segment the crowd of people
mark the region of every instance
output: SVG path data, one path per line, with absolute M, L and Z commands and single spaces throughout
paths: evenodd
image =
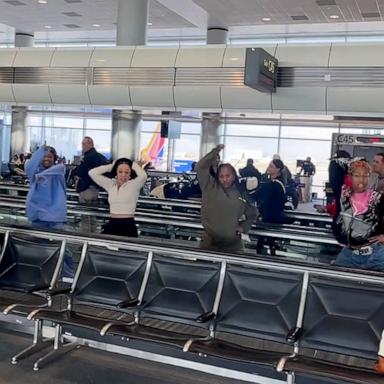
M 231 252 L 243 251 L 243 241 L 255 220 L 267 223 L 285 224 L 292 222 L 285 212 L 287 192 L 293 176 L 278 155 L 274 156 L 263 175 L 255 166 L 252 159 L 248 159 L 245 167 L 239 170 L 240 177 L 246 178 L 246 183 L 242 182 L 232 164 L 220 162 L 220 153 L 224 146 L 220 144 L 194 165 L 202 195 L 201 218 L 204 230 L 201 247 L 208 250 Z M 384 198 L 382 194 L 384 189 L 384 153 L 377 153 L 371 166 L 365 159 L 354 160 L 346 151 L 338 151 L 328 167 L 333 199 L 331 203 L 334 217 L 333 230 L 336 238 L 344 247 L 333 264 L 340 266 L 362 268 L 384 271 Z M 101 188 L 107 192 L 110 209 L 110 221 L 103 226 L 102 232 L 106 234 L 133 237 L 138 236 L 134 217 L 139 194 L 147 178 L 143 163 L 124 158 L 109 163 L 105 157 L 96 150 L 92 138 L 84 137 L 82 144 L 82 161 L 73 171 L 80 204 L 96 205 Z M 66 226 L 66 198 L 65 165 L 60 162 L 55 149 L 49 146 L 42 146 L 28 159 L 18 158 L 30 183 L 26 213 L 34 226 L 61 229 Z M 96 223 L 91 215 L 84 215 L 81 220 L 81 231 L 91 233 L 96 231 Z M 309 157 L 302 164 L 301 171 L 307 176 L 312 176 L 316 170 Z M 262 253 L 264 244 L 269 239 L 259 238 L 257 252 Z M 256 182 L 250 187 L 252 178 Z
M 232 164 L 220 162 L 220 153 L 225 145 L 218 145 L 194 165 L 202 196 L 201 219 L 204 231 L 201 243 L 201 249 L 223 252 L 241 252 L 249 230 L 258 217 L 262 222 L 282 224 L 291 222 L 285 213 L 286 191 L 293 176 L 278 155 L 274 156 L 263 175 L 255 168 L 252 158 L 248 160 L 246 166 L 238 171 L 240 176 L 247 179 L 245 183 L 241 182 Z M 338 151 L 330 163 L 329 170 L 334 220 L 333 229 L 336 238 L 343 247 L 333 264 L 339 266 L 384 271 L 384 153 L 377 153 L 371 165 L 364 159 L 352 159 L 346 151 Z M 104 234 L 137 238 L 138 234 L 134 216 L 139 195 L 147 177 L 143 162 L 122 158 L 110 162 L 95 149 L 92 138 L 84 137 L 82 144 L 82 161 L 74 171 L 76 189 L 79 193 L 79 203 L 91 205 L 97 203 L 100 189 L 107 191 L 111 217 L 101 230 Z M 53 147 L 43 145 L 29 157 L 19 156 L 13 160 L 29 179 L 30 186 L 26 204 L 26 213 L 33 226 L 39 228 L 64 229 L 67 221 L 65 167 Z M 302 166 L 302 172 L 308 177 L 315 173 L 315 168 L 308 157 Z M 64 276 L 73 276 L 71 255 L 67 254 L 64 259 Z M 82 231 L 95 232 L 97 226 L 85 216 L 82 220 Z M 384 339 L 380 348 L 377 370 L 384 373 Z M 261 252 L 265 239 L 259 239 L 257 251 Z

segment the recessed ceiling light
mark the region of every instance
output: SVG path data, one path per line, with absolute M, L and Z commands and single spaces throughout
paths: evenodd
M 38 3 L 42 4 L 46 4 L 49 2 L 46 0 L 38 0 Z
M 338 19 L 339 17 L 339 15 L 330 15 L 329 18 L 334 19 Z
M 268 22 L 266 21 L 271 21 L 271 18 L 267 17 L 263 17 L 262 20 L 263 21 Z
M 46 25 L 45 27 L 46 29 L 50 29 L 53 27 L 49 25 Z
M 152 26 L 154 24 L 152 22 L 148 22 L 147 24 L 148 26 Z
M 99 27 L 102 25 L 98 24 L 92 24 L 93 27 Z

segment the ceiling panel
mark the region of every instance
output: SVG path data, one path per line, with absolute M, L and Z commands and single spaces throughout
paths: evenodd
M 242 27 L 250 27 L 260 25 L 306 24 L 375 21 L 382 21 L 384 12 L 384 0 L 192 0 L 208 14 L 211 26 Z M 89 31 L 89 36 L 96 35 L 98 31 L 107 31 L 112 32 L 116 29 L 117 9 L 118 0 L 48 0 L 48 4 L 41 4 L 34 0 L 0 0 L 0 24 L 5 24 L 23 32 L 56 32 L 74 30 L 81 32 Z M 161 29 L 175 29 L 196 30 L 195 26 L 189 21 L 162 5 L 157 0 L 151 0 L 149 20 L 151 24 L 151 28 L 161 35 Z
M 229 26 L 264 24 L 267 23 L 261 19 L 266 17 L 272 20 L 267 24 L 278 24 L 285 23 L 289 24 L 300 23 L 322 23 L 327 22 L 331 23 L 340 22 L 365 21 L 374 21 L 379 20 L 375 17 L 369 18 L 364 18 L 361 13 L 367 13 L 368 15 L 374 13 L 380 13 L 379 21 L 383 19 L 384 5 L 384 0 L 274 0 L 193 0 L 200 6 L 205 9 L 208 13 L 213 14 Z M 291 16 L 299 16 L 307 15 L 308 21 L 298 20 L 293 20 Z M 339 18 L 329 18 L 335 14 Z

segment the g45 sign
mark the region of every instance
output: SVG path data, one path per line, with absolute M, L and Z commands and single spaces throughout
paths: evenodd
M 269 93 L 272 92 L 276 92 L 277 75 L 278 65 L 278 60 L 263 49 L 261 48 L 247 48 L 246 52 L 244 84 L 253 88 L 261 92 Z

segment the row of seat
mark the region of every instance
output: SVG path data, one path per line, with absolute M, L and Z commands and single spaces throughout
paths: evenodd
M 58 355 L 75 347 L 75 343 L 62 344 L 62 327 L 75 326 L 80 337 L 82 328 L 94 331 L 101 335 L 110 335 L 170 345 L 190 353 L 205 354 L 238 361 L 276 366 L 279 371 L 312 373 L 337 379 L 347 379 L 354 383 L 384 383 L 384 377 L 374 373 L 372 368 L 376 358 L 381 332 L 384 327 L 384 282 L 379 278 L 348 273 L 271 265 L 244 259 L 210 256 L 203 253 L 170 252 L 149 247 L 144 251 L 137 246 L 108 243 L 103 246 L 98 242 L 84 241 L 80 262 L 71 287 L 59 287 L 58 282 L 66 244 L 65 240 L 58 242 L 45 238 L 25 239 L 6 232 L 0 264 L 0 306 L 4 313 L 28 314 L 28 318 L 35 321 L 35 335 L 33 345 L 13 358 L 14 362 L 48 345 L 41 335 L 42 323 L 46 321 L 54 322 L 56 332 L 51 352 L 37 360 L 34 366 L 36 370 Z M 54 302 L 62 294 L 68 295 L 65 304 Z

